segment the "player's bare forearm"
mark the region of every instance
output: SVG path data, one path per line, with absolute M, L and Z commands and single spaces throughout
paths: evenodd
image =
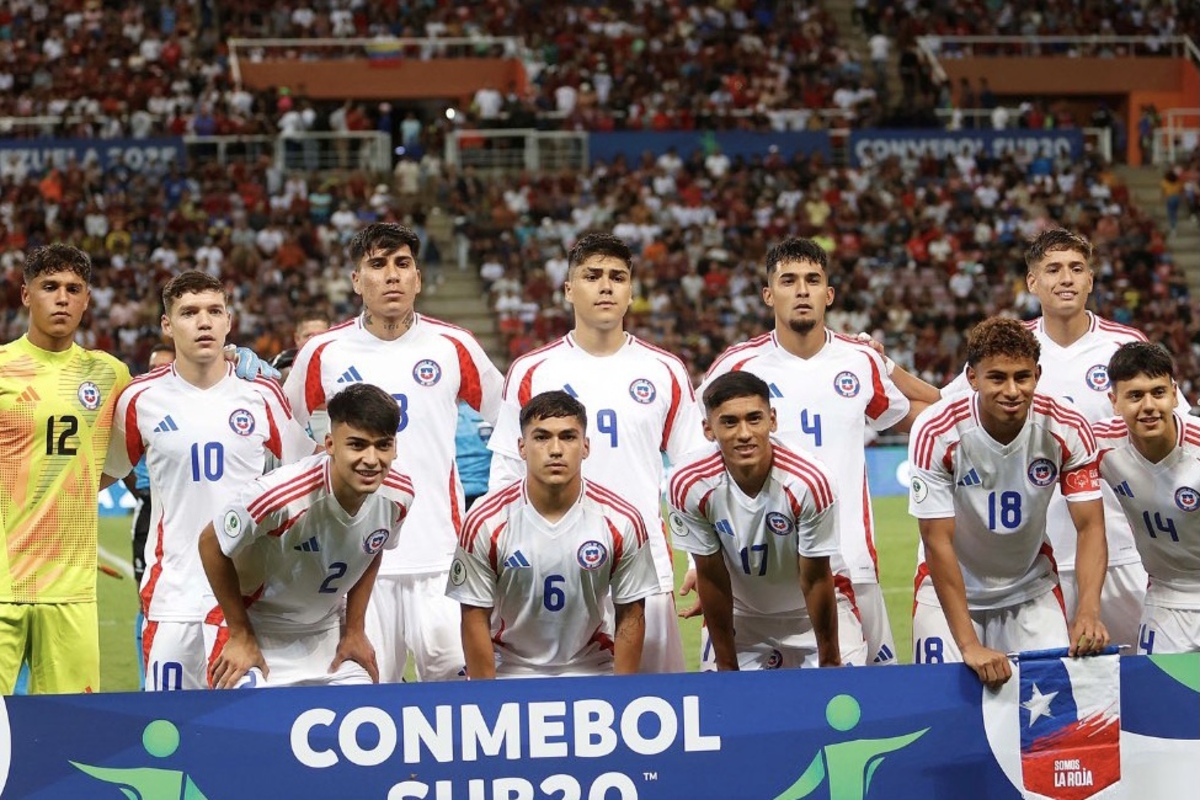
M 900 391 L 914 405 L 920 404 L 921 409 L 939 401 L 942 397 L 939 389 L 897 365 L 890 376 L 893 382 Z
M 249 632 L 253 637 L 253 630 L 241 596 L 239 579 L 233 561 L 223 552 L 217 539 L 213 525 L 209 523 L 201 533 L 198 546 L 201 561 L 211 587 L 224 615 L 226 623 L 232 633 Z
M 346 630 L 365 631 L 365 617 L 371 594 L 379 571 L 382 558 L 382 554 L 377 554 L 357 582 L 348 590 L 346 598 L 346 611 L 345 626 Z
M 695 555 L 696 573 L 696 587 L 713 651 L 717 671 L 735 671 L 740 668 L 737 657 L 733 621 L 733 601 L 730 577 L 722 555 L 719 551 L 708 556 Z
M 817 641 L 819 666 L 841 666 L 838 630 L 837 603 L 829 558 L 809 558 L 801 556 L 799 560 L 799 574 L 800 586 Z
M 209 679 L 213 688 L 220 689 L 234 688 L 239 680 L 253 667 L 258 667 L 265 677 L 270 673 L 253 631 L 249 630 L 230 631 L 230 635 L 212 665 Z
M 645 601 L 640 599 L 630 603 L 614 604 L 615 616 L 614 653 L 614 674 L 635 674 L 639 672 L 645 636 Z
M 495 653 L 490 631 L 492 608 L 461 605 L 461 633 L 468 678 L 472 680 L 495 679 Z
M 954 518 L 938 519 L 923 519 L 918 521 L 926 556 L 926 561 L 936 593 L 948 626 L 966 665 L 976 672 L 982 682 L 995 689 L 1011 677 L 1011 666 L 1005 654 L 984 646 L 979 640 L 970 617 L 962 571 L 953 548 Z
M 1108 557 L 1102 500 L 1068 503 L 1068 508 L 1077 531 L 1076 576 L 1078 591 L 1078 601 L 1076 613 L 1070 629 L 1070 655 L 1084 655 L 1101 650 L 1109 644 L 1109 634 L 1100 619 L 1100 597 L 1107 570 Z

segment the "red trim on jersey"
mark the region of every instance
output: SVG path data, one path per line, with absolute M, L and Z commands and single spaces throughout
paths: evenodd
M 1060 404 L 1052 398 L 1042 395 L 1034 395 L 1033 406 L 1034 410 L 1066 426 L 1073 428 L 1081 437 L 1085 445 L 1091 450 L 1095 449 L 1095 439 L 1091 429 L 1091 425 L 1083 415 L 1072 409 Z
M 511 364 L 505 379 L 502 392 L 504 397 L 508 397 L 510 381 L 512 377 L 520 372 L 524 363 L 547 351 L 564 345 L 571 346 L 565 336 L 560 338 L 526 353 L 519 357 Z
M 938 414 L 929 420 L 918 430 L 916 445 L 913 449 L 914 460 L 919 468 L 929 470 L 938 437 L 950 430 L 960 422 L 970 417 L 972 413 L 971 406 L 974 395 L 969 395 L 953 401 Z
M 281 537 L 289 531 L 293 527 L 307 514 L 310 509 L 306 508 L 295 515 L 273 530 L 270 531 L 266 534 L 271 537 Z
M 281 507 L 291 501 L 297 488 L 307 491 L 325 480 L 325 464 L 323 463 L 307 470 L 264 493 L 247 505 L 247 511 L 257 523 L 267 514 Z M 278 502 L 284 497 L 288 498 L 282 502 Z
M 453 530 L 456 537 L 461 533 L 463 522 L 463 514 L 460 508 L 457 486 L 459 482 L 457 476 L 456 466 L 452 465 L 449 475 L 449 491 L 448 493 L 452 520 Z
M 696 483 L 706 478 L 720 473 L 725 467 L 719 450 L 701 460 L 679 468 L 672 477 L 668 489 L 668 494 L 672 505 L 679 509 L 685 509 L 687 495 Z
M 648 530 L 640 512 L 632 505 L 608 489 L 600 485 L 585 481 L 585 495 L 600 504 L 605 505 L 629 518 L 633 525 L 634 534 L 640 544 L 648 543 Z
M 847 598 L 851 606 L 852 612 L 861 625 L 862 620 L 860 611 L 857 605 L 854 589 L 851 581 L 849 577 L 838 574 L 833 574 L 834 590 Z
M 1048 560 L 1052 572 L 1057 578 L 1058 574 L 1058 569 L 1051 545 L 1044 542 L 1039 549 L 1039 555 L 1044 555 Z M 1061 589 L 1061 585 L 1056 580 L 1053 590 L 1055 596 L 1063 613 L 1065 619 L 1069 622 L 1065 605 L 1065 600 Z
M 1141 342 L 1147 342 L 1148 338 L 1143 332 L 1135 328 L 1110 320 L 1093 315 L 1095 326 L 1093 330 L 1101 330 L 1107 333 L 1114 333 L 1129 336 Z
M 460 384 L 457 399 L 464 400 L 477 412 L 481 410 L 483 398 L 483 392 L 480 373 L 475 362 L 466 346 L 456 338 L 446 334 L 441 334 L 455 347 L 460 371 Z
M 774 454 L 774 465 L 804 481 L 813 497 L 817 507 L 818 511 L 823 511 L 834 502 L 834 493 L 831 485 L 826 475 L 806 459 L 777 445 L 773 448 Z
M 146 619 L 142 634 L 142 650 L 143 668 L 146 672 L 150 672 L 149 665 L 149 660 L 159 623 L 156 621 Z
M 410 479 L 406 475 L 389 470 L 384 476 L 382 483 L 387 487 L 414 494 L 414 488 Z
M 140 593 L 143 614 L 148 618 L 154 591 L 162 573 L 163 546 L 164 534 L 163 518 L 161 515 L 158 522 L 156 541 L 154 553 L 154 562 L 150 569 L 149 575 Z
M 1043 318 L 1039 317 L 1029 320 L 1023 320 L 1021 324 L 1031 331 L 1037 331 Z
M 316 347 L 309 362 L 305 376 L 304 393 L 305 410 L 310 415 L 315 410 L 326 404 L 327 399 L 321 378 L 321 364 L 323 352 L 333 341 L 326 341 Z
M 267 419 L 269 435 L 263 445 L 279 460 L 283 461 L 282 442 L 280 431 L 276 423 L 269 403 L 265 403 L 264 407 Z
M 601 649 L 610 653 L 615 653 L 615 646 L 612 638 L 603 632 L 603 626 L 597 628 L 588 641 L 588 644 L 597 643 Z
M 499 561 L 498 556 L 498 541 L 499 537 L 508 524 L 508 520 L 503 520 L 490 535 L 488 557 L 489 563 L 493 572 L 498 574 Z
M 705 375 L 704 380 L 706 383 L 717 369 L 721 366 L 724 361 L 745 350 L 759 347 L 771 341 L 773 337 L 772 332 L 768 332 L 760 335 L 740 344 L 729 347 L 721 354 L 716 358 Z M 727 371 L 733 371 L 738 367 L 734 367 Z M 740 364 L 746 363 L 744 359 Z
M 870 419 L 876 420 L 890 408 L 890 403 L 883 385 L 881 372 L 874 358 L 868 357 L 868 363 L 871 369 L 873 397 L 866 407 L 865 412 Z
M 281 387 L 274 381 L 258 376 L 252 380 L 252 385 L 258 388 L 267 390 L 275 399 L 283 409 L 290 411 L 290 404 L 283 393 Z
M 468 552 L 472 552 L 473 543 L 479 531 L 490 518 L 514 500 L 521 495 L 522 482 L 515 482 L 493 494 L 487 495 L 473 506 L 466 518 L 459 536 L 459 545 Z
M 709 499 L 715 491 L 715 487 L 704 494 L 701 498 L 698 504 L 698 510 L 701 516 L 707 517 L 708 513 L 707 507 Z
M 925 579 L 931 577 L 930 571 L 926 562 L 922 561 L 918 566 L 914 579 L 913 612 L 914 617 L 917 609 L 917 602 L 916 595 Z
M 522 408 L 529 402 L 532 397 L 532 387 L 534 372 L 544 363 L 544 359 L 534 364 L 523 376 L 518 388 L 517 401 L 519 407 Z
M 1060 481 L 1060 486 L 1063 496 L 1067 497 L 1081 493 L 1098 491 L 1100 487 L 1099 464 L 1098 460 L 1089 462 L 1069 471 L 1064 471 Z
M 502 637 L 507 627 L 506 621 L 501 616 L 499 628 L 493 638 L 493 643 L 497 645 L 504 645 Z
M 138 419 L 137 402 L 144 390 L 132 396 L 126 408 L 125 421 L 125 446 L 130 465 L 135 466 L 139 463 L 145 452 L 145 444 L 138 426 Z
M 1126 424 L 1123 419 L 1114 419 L 1100 422 L 1093 425 L 1093 433 L 1096 438 L 1122 438 L 1127 435 L 1128 429 Z
M 794 494 L 788 486 L 785 485 L 781 487 L 789 501 L 791 511 L 796 521 L 798 521 L 802 514 L 802 508 L 797 497 Z
M 455 325 L 446 321 L 421 314 L 415 314 L 416 322 L 423 322 L 435 327 L 443 327 L 464 335 L 469 338 L 474 339 L 474 335 L 469 329 Z
M 660 451 L 667 451 L 677 414 L 679 410 L 682 398 L 682 390 L 680 384 L 673 371 L 668 371 L 671 382 L 671 403 L 663 427 L 663 434 L 660 446 Z
M 622 536 L 613 523 L 606 516 L 605 521 L 608 527 L 613 543 L 613 557 L 610 571 L 610 575 L 615 571 L 621 560 L 624 554 L 624 541 Z
M 877 554 L 873 539 L 873 521 L 871 509 L 868 480 L 864 471 L 862 490 L 862 511 L 865 540 L 870 559 L 873 565 L 876 579 L 878 581 L 879 574 Z
M 954 468 L 953 463 L 953 458 L 954 454 L 961 442 L 959 441 L 954 441 L 948 444 L 947 448 L 942 460 L 942 464 L 946 471 L 952 473 Z

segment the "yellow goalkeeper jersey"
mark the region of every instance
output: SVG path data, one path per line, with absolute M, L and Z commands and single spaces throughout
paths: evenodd
M 65 352 L 44 351 L 24 337 L 0 347 L 0 529 L 6 547 L 0 555 L 0 603 L 65 603 L 94 601 L 97 558 L 98 490 L 112 428 L 117 396 L 130 380 L 128 368 L 113 356 L 74 345 Z

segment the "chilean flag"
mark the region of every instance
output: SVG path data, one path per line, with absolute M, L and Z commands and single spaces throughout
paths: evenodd
M 1065 800 L 1115 796 L 1120 780 L 1120 701 L 1119 658 L 1112 647 L 1113 654 L 1079 658 L 1067 658 L 1065 649 L 1021 653 L 1019 657 L 1020 725 L 1021 758 L 1026 797 Z

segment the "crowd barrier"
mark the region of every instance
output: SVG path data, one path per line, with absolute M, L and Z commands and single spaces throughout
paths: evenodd
M 1028 689 L 1015 679 L 997 694 L 989 691 L 962 665 L 509 681 L 153 694 L 110 694 L 3 698 L 0 708 L 0 799 L 137 797 L 143 800 L 244 798 L 424 800 L 757 800 L 912 798 L 1136 797 L 1140 800 L 1194 796 L 1200 781 L 1200 654 L 1124 658 L 1109 672 L 1120 707 L 1119 753 L 1100 754 L 1046 762 L 1046 779 L 1063 788 L 1042 796 L 1022 789 L 1022 728 L 1055 724 L 1084 706 L 1083 689 Z M 1099 788 L 1101 772 L 1117 780 Z

